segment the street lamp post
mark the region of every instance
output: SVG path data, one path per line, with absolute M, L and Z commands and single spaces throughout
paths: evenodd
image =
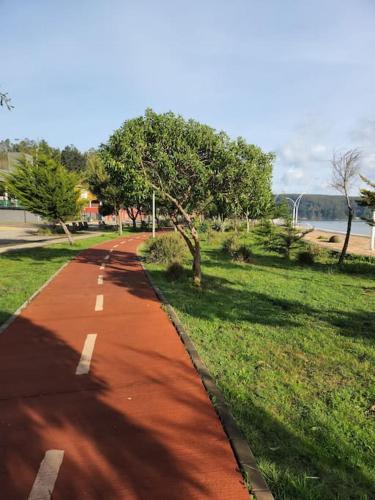
M 302 193 L 294 200 L 291 198 L 287 197 L 285 198 L 291 201 L 293 205 L 293 209 L 292 222 L 293 227 L 296 227 L 298 223 L 298 216 L 299 206 L 302 198 L 304 194 Z
M 296 228 L 298 224 L 298 213 L 301 200 L 304 194 L 300 194 L 296 201 L 295 214 L 295 220 L 294 224 Z

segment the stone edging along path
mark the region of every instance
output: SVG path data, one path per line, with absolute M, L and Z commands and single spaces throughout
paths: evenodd
M 221 421 L 241 470 L 250 485 L 250 490 L 256 500 L 275 500 L 263 476 L 257 466 L 255 458 L 248 444 L 237 425 L 227 405 L 221 392 L 216 385 L 213 378 L 205 365 L 201 359 L 193 343 L 179 319 L 175 311 L 163 293 L 155 283 L 139 255 L 138 257 L 146 276 L 159 299 L 163 305 L 194 365 Z

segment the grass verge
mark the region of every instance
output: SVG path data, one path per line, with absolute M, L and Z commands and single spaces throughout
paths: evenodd
M 373 499 L 375 438 L 374 423 L 375 383 L 375 264 L 367 259 L 351 259 L 342 272 L 338 270 L 331 259 L 326 257 L 313 266 L 302 266 L 261 250 L 250 234 L 246 242 L 251 247 L 253 258 L 250 264 L 233 262 L 220 251 L 222 236 L 203 244 L 202 253 L 204 278 L 202 290 L 193 286 L 188 277 L 175 281 L 168 280 L 163 265 L 145 264 L 156 283 L 163 291 L 183 322 L 203 359 L 224 395 L 239 425 L 243 431 L 276 498 L 288 500 L 293 499 Z
M 26 249 L 0 254 L 0 325 L 4 323 L 44 282 L 66 262 L 72 259 L 76 254 L 85 249 L 113 238 L 118 237 L 118 233 L 109 233 L 102 235 L 76 241 L 72 247 L 67 243 L 55 244 L 48 246 Z

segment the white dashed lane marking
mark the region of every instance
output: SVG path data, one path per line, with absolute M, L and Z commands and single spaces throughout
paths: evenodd
M 100 267 L 100 270 L 104 270 L 105 266 L 105 263 L 103 262 Z
M 98 295 L 96 297 L 95 311 L 101 311 L 103 310 L 103 306 L 104 298 L 102 294 Z
M 110 257 L 110 255 L 106 255 L 104 258 L 104 260 L 108 260 Z
M 99 285 L 103 285 L 103 275 L 99 275 L 98 277 L 97 284 Z
M 89 372 L 91 360 L 96 340 L 97 334 L 88 334 L 85 341 L 80 360 L 76 370 L 76 375 L 86 374 Z
M 29 500 L 50 500 L 59 471 L 61 465 L 63 460 L 64 454 L 64 450 L 48 450 L 45 455 L 40 465 L 39 470 L 30 493 L 28 499 Z

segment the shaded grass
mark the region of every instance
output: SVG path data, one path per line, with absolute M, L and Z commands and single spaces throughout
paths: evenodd
M 252 264 L 234 263 L 220 251 L 220 237 L 203 244 L 203 262 L 204 282 L 201 290 L 194 287 L 188 279 L 172 282 L 168 280 L 162 265 L 146 264 L 157 284 L 164 292 L 187 328 L 198 350 L 222 391 L 257 458 L 260 467 L 277 499 L 374 499 L 374 464 L 375 446 L 374 413 L 369 410 L 375 402 L 375 264 L 369 260 L 351 259 L 342 271 L 338 270 L 332 259 L 326 256 L 315 265 L 303 267 L 272 254 L 263 252 L 250 236 L 248 240 L 255 257 Z
M 0 325 L 6 321 L 11 314 L 26 300 L 55 272 L 66 262 L 72 259 L 76 254 L 85 249 L 113 238 L 118 237 L 118 233 L 110 233 L 76 241 L 72 247 L 67 243 L 58 244 L 42 247 L 26 249 L 0 254 Z

